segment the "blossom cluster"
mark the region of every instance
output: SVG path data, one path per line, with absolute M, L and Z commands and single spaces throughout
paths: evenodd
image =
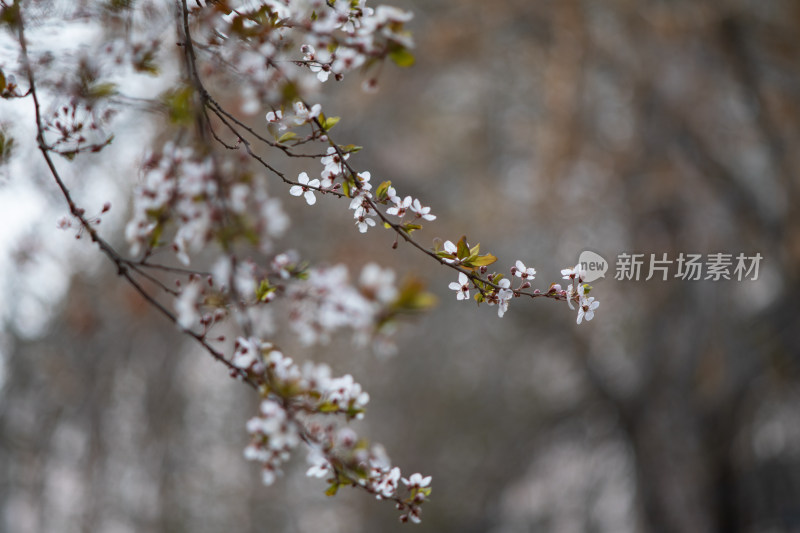
M 229 76 L 219 81 L 240 92 L 244 102 L 242 111 L 256 113 L 264 102 L 284 102 L 287 86 L 293 86 L 302 94 L 332 77 L 340 81 L 349 72 L 366 67 L 373 67 L 388 57 L 398 64 L 407 65 L 414 61 L 408 49 L 414 47 L 410 35 L 403 27 L 411 18 L 410 13 L 388 6 L 367 7 L 364 0 L 331 2 L 323 0 L 263 0 L 255 4 L 246 0 L 230 0 L 224 3 L 207 3 L 206 7 L 194 9 L 193 14 L 203 30 L 202 44 L 211 61 L 228 66 L 238 77 L 237 83 L 231 85 Z M 377 84 L 373 75 L 364 84 L 365 89 L 372 89 Z M 303 67 L 292 70 L 287 65 Z
M 333 494 L 341 484 L 355 484 L 374 494 L 377 500 L 395 500 L 397 509 L 401 512 L 400 521 L 417 523 L 421 522 L 421 506 L 427 499 L 431 492 L 430 484 L 433 477 L 415 473 L 407 478 L 403 477 L 400 469 L 392 465 L 383 447 L 379 445 L 368 446 L 349 428 L 336 428 L 313 423 L 309 430 L 319 444 L 311 447 L 307 460 L 311 466 L 307 471 L 307 476 L 325 478 L 331 483 L 328 493 Z
M 580 324 L 584 318 L 589 322 L 594 316 L 594 311 L 599 307 L 600 302 L 595 300 L 595 298 L 587 296 L 589 288 L 586 284 L 583 284 L 585 271 L 579 262 L 572 268 L 561 269 L 562 278 L 571 282 L 566 291 L 568 306 L 574 311 L 573 301 L 578 307 L 577 324 Z M 554 286 L 560 290 L 560 285 Z
M 239 237 L 257 241 L 265 251 L 269 249 L 273 238 L 282 235 L 289 223 L 278 200 L 268 195 L 263 180 L 252 179 L 251 175 L 236 171 L 242 166 L 237 153 L 220 162 L 220 158 L 199 155 L 190 147 L 167 143 L 161 151 L 152 153 L 145 158 L 143 180 L 134 192 L 133 214 L 126 228 L 126 236 L 133 255 L 145 254 L 161 244 L 165 232 L 170 230 L 170 222 L 176 229 L 170 241 L 179 261 L 186 265 L 190 264 L 190 256 L 202 250 L 207 244 L 215 239 L 231 240 Z
M 384 269 L 371 262 L 362 269 L 358 285 L 352 285 L 349 281 L 349 275 L 345 266 L 319 267 L 308 269 L 306 278 L 288 287 L 287 294 L 290 310 L 290 324 L 301 342 L 306 344 L 323 343 L 327 342 L 332 334 L 346 327 L 355 331 L 355 339 L 360 345 L 369 339 L 379 324 L 387 307 L 393 303 L 399 293 L 394 285 L 395 275 L 391 269 Z
M 370 397 L 351 376 L 332 377 L 330 366 L 308 362 L 298 365 L 271 344 L 256 338 L 238 338 L 232 363 L 261 385 L 262 396 L 258 414 L 249 420 L 246 427 L 252 439 L 244 451 L 245 458 L 262 464 L 262 481 L 269 486 L 282 474 L 282 467 L 301 441 L 308 443 L 308 476 L 328 479 L 330 485 L 327 493 L 332 494 L 342 485 L 360 486 L 380 499 L 395 499 L 402 521 L 420 522 L 421 505 L 430 493 L 430 478 L 417 473 L 402 479 L 400 469 L 392 464 L 380 445 L 369 445 L 348 426 L 341 426 L 332 418 L 342 414 L 346 419 L 361 418 Z M 407 489 L 405 499 L 397 495 L 401 480 Z
M 289 191 L 292 196 L 303 196 L 308 205 L 314 205 L 316 201 L 315 191 L 323 193 L 339 190 L 344 183 L 350 192 L 351 199 L 349 207 L 353 212 L 353 217 L 360 233 L 364 233 L 371 227 L 377 226 L 375 220 L 378 216 L 376 209 L 377 203 L 391 205 L 385 210 L 386 215 L 396 217 L 402 222 L 409 214 L 412 221 L 401 227 L 407 230 L 420 228 L 418 221 L 434 221 L 437 217 L 431 213 L 431 208 L 423 205 L 419 199 L 410 196 L 400 197 L 389 181 L 381 184 L 375 196 L 369 171 L 354 172 L 345 164 L 351 155 L 336 147 L 328 147 L 326 155 L 320 159 L 323 167 L 319 178 L 311 179 L 305 171 L 298 175 L 297 185 L 293 185 Z M 275 112 L 269 112 L 266 121 L 275 121 Z M 336 183 L 338 178 L 343 183 Z
M 470 300 L 470 292 L 474 289 L 478 290 L 473 298 L 479 303 L 484 302 L 491 306 L 496 305 L 498 309 L 498 317 L 504 317 L 512 298 L 521 296 L 546 297 L 558 300 L 566 300 L 570 309 L 575 310 L 575 303 L 578 309 L 577 324 L 585 320 L 590 321 L 594 316 L 594 311 L 601 305 L 595 298 L 587 295 L 592 287 L 583 283 L 585 272 L 580 263 L 571 268 L 561 269 L 562 279 L 570 280 L 565 290 L 559 283 L 553 283 L 545 293 L 538 289 L 527 292 L 536 276 L 536 268 L 528 267 L 518 259 L 510 269 L 511 276 L 520 279 L 518 287 L 513 287 L 510 279 L 496 273 L 488 274 L 487 264 L 494 262 L 495 258 L 489 254 L 480 257 L 478 246 L 470 249 L 463 238 L 457 245 L 448 240 L 444 242 L 441 250 L 435 250 L 441 261 L 459 270 L 457 281 L 449 283 L 449 289 L 455 291 L 458 302 Z M 469 273 L 461 268 L 478 271 Z

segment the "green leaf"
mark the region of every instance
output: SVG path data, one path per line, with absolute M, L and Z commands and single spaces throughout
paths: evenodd
M 317 406 L 317 411 L 320 413 L 324 413 L 339 412 L 340 406 L 331 402 L 325 402 Z
M 327 496 L 335 496 L 337 493 L 340 485 L 339 485 L 338 481 L 335 481 L 331 483 L 331 485 L 326 489 L 325 494 Z
M 0 93 L 2 93 L 5 89 L 7 85 L 6 78 L 1 68 L 0 71 Z
M 381 201 L 387 198 L 388 189 L 391 185 L 391 181 L 384 181 L 379 185 L 375 191 L 375 195 L 378 201 Z
M 403 231 L 404 230 L 409 234 L 416 230 L 420 230 L 423 226 L 419 224 L 411 223 L 407 223 L 402 226 Z
M 415 61 L 413 54 L 403 47 L 398 46 L 398 47 L 394 49 L 389 52 L 389 57 L 394 63 L 400 67 L 409 67 L 413 65 Z
M 118 12 L 126 10 L 130 10 L 133 6 L 135 0 L 110 0 L 107 4 L 107 8 L 114 12 Z
M 457 255 L 458 259 L 463 259 L 468 258 L 471 254 L 470 250 L 466 242 L 466 236 L 462 236 L 460 240 L 457 243 Z
M 160 221 L 153 230 L 150 237 L 149 243 L 149 247 L 153 248 L 157 246 L 159 242 L 160 237 L 162 234 L 164 226 Z
M 0 23 L 4 23 L 8 24 L 13 27 L 17 26 L 19 23 L 19 3 L 13 1 L 13 3 L 4 7 L 0 11 Z
M 139 72 L 147 73 L 153 76 L 157 76 L 160 72 L 158 67 L 155 61 L 155 55 L 152 51 L 148 51 L 142 58 L 138 60 L 133 63 L 134 69 Z
M 340 121 L 340 117 L 329 117 L 324 119 L 322 123 L 323 128 L 327 131 L 331 129 Z
M 478 256 L 474 258 L 470 258 L 468 261 L 464 262 L 464 265 L 474 267 L 486 266 L 494 263 L 497 261 L 497 257 L 491 254 L 486 254 L 482 256 Z
M 293 82 L 289 81 L 290 82 L 285 83 L 281 89 L 283 101 L 289 103 L 299 98 L 300 94 L 298 88 Z
M 345 153 L 355 153 L 363 149 L 363 148 L 364 147 L 351 144 L 347 144 L 349 145 L 340 146 L 340 149 Z
M 0 129 L 0 164 L 6 163 L 10 158 L 12 151 L 14 143 L 14 139 L 12 137 L 8 136 Z
M 416 312 L 428 309 L 435 305 L 437 301 L 436 296 L 426 291 L 423 283 L 418 279 L 414 278 L 410 278 L 403 283 L 398 296 L 392 304 L 392 309 L 396 312 Z
M 287 141 L 291 140 L 297 137 L 297 134 L 294 132 L 286 132 L 277 139 L 278 144 L 279 143 L 283 143 Z
M 87 96 L 91 99 L 96 99 L 105 98 L 116 94 L 117 90 L 117 86 L 116 83 L 106 82 L 99 83 L 93 84 L 89 87 Z
M 264 278 L 256 290 L 256 296 L 259 301 L 265 301 L 271 293 L 276 291 L 276 287 L 271 286 L 268 280 Z
M 168 108 L 170 121 L 175 124 L 187 124 L 192 122 L 194 118 L 194 113 L 193 90 L 191 86 L 186 85 L 169 90 L 162 94 L 162 100 Z

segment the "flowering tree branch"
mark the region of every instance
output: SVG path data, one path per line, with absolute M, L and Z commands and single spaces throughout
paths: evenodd
M 190 7 L 186 0 L 176 0 L 174 18 L 183 76 L 159 98 L 174 136 L 144 158 L 141 181 L 133 193 L 132 215 L 125 231 L 132 258 L 126 258 L 99 235 L 96 226 L 110 205 L 92 218 L 76 202 L 52 157 L 55 153 L 69 160 L 102 152 L 115 137 L 105 131 L 122 102 L 142 102 L 120 95 L 115 84 L 102 79 L 102 70 L 86 58 L 78 62 L 77 90 L 52 118 L 45 118 L 40 79 L 29 50 L 20 1 L 0 3 L 3 21 L 15 30 L 20 49 L 20 71 L 29 83 L 26 93 L 3 80 L 3 98 L 32 98 L 38 148 L 71 213 L 59 225 L 87 235 L 137 293 L 229 370 L 230 374 L 258 391 L 259 412 L 246 425 L 252 439 L 244 457 L 261 464 L 263 482 L 273 484 L 293 449 L 304 442 L 311 465 L 307 475 L 326 478 L 331 496 L 342 486 L 353 486 L 396 504 L 403 521 L 419 522 L 422 505 L 431 493 L 431 478 L 417 473 L 405 478 L 380 447 L 359 437 L 346 423 L 363 416 L 369 397 L 349 374 L 335 378 L 327 364 L 296 364 L 262 333 L 260 311 L 283 302 L 292 329 L 303 344 L 321 343 L 343 328 L 351 329 L 358 344 L 370 340 L 387 350 L 389 325 L 401 315 L 430 307 L 433 299 L 414 281 L 395 287 L 393 271 L 367 264 L 354 284 L 343 266 L 309 266 L 292 250 L 274 253 L 274 241 L 290 224 L 278 200 L 267 193 L 265 181 L 255 171 L 267 172 L 312 206 L 320 194 L 348 200 L 355 225 L 362 234 L 379 223 L 395 234 L 393 248 L 401 241 L 457 273 L 458 281 L 449 283 L 458 300 L 470 300 L 495 306 L 502 318 L 514 297 L 546 298 L 578 305 L 577 322 L 592 319 L 598 304 L 589 294 L 579 265 L 560 272 L 569 285 L 551 284 L 546 291 L 530 290 L 537 271 L 518 260 L 506 274 L 488 271 L 497 258 L 467 243 L 466 237 L 425 247 L 412 234 L 437 217 L 417 198 L 400 195 L 389 180 L 374 185 L 370 172 L 357 170 L 349 158 L 361 148 L 337 143 L 330 133 L 340 118 L 325 116 L 320 105 L 308 102 L 314 86 L 358 69 L 374 74 L 387 59 L 403 67 L 413 63 L 411 35 L 403 28 L 412 15 L 391 7 L 366 8 L 364 0 L 239 2 L 222 0 Z M 248 125 L 208 90 L 216 84 L 231 87 L 231 94 L 255 112 L 268 109 L 264 133 Z M 149 45 L 136 45 L 119 53 L 137 72 L 152 76 L 159 72 L 156 51 L 160 40 L 155 37 Z M 317 161 L 323 166 L 317 179 L 303 171 L 294 180 L 278 168 L 272 154 Z M 213 245 L 217 261 L 203 270 L 188 266 Z M 152 262 L 157 253 L 170 248 L 183 266 Z M 227 341 L 222 328 L 237 330 L 230 357 L 218 345 Z M 130 16 L 131 5 L 113 7 L 110 16 Z M 370 76 L 364 89 L 375 90 L 376 76 Z M 60 85 L 50 84 L 57 100 Z M 173 276 L 175 288 L 163 278 Z

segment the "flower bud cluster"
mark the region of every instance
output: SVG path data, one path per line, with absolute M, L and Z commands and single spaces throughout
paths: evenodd
M 46 120 L 44 128 L 48 134 L 48 138 L 53 139 L 50 143 L 51 150 L 64 156 L 70 158 L 82 152 L 99 152 L 113 140 L 113 136 L 106 133 L 105 128 L 116 113 L 114 108 L 96 103 L 84 103 L 79 100 L 74 100 L 67 105 L 61 106 Z

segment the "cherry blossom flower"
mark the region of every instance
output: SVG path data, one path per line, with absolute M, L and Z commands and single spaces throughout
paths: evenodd
M 374 298 L 383 303 L 389 303 L 395 300 L 398 291 L 394 284 L 396 276 L 394 271 L 390 268 L 382 268 L 378 265 L 374 263 L 368 263 L 362 270 L 359 279 L 359 283 L 362 293 L 366 293 L 370 297 Z
M 514 267 L 512 267 L 512 274 L 525 280 L 529 281 L 534 279 L 536 272 L 535 268 L 528 268 L 519 260 L 517 260 Z
M 412 212 L 414 212 L 418 218 L 422 218 L 425 220 L 432 221 L 436 219 L 436 215 L 430 214 L 431 207 L 423 207 L 419 199 L 414 199 L 414 200 L 410 208 Z
M 57 222 L 57 228 L 60 229 L 65 230 L 72 227 L 72 222 L 70 217 L 66 215 L 60 218 Z
M 321 112 L 321 104 L 314 104 L 310 110 L 306 106 L 305 104 L 297 100 L 293 105 L 295 115 L 292 119 L 295 124 L 299 126 L 307 123 L 318 117 Z
M 427 476 L 423 477 L 421 473 L 416 473 L 411 475 L 408 479 L 402 477 L 402 482 L 410 489 L 415 489 L 424 488 L 429 486 L 432 480 L 432 476 Z
M 375 214 L 367 210 L 362 207 L 356 208 L 355 215 L 356 221 L 355 223 L 358 227 L 360 233 L 366 233 L 369 227 L 374 227 L 376 224 L 375 220 L 371 217 L 375 217 Z
M 415 506 L 416 507 L 411 508 L 407 514 L 408 515 L 403 515 L 403 516 L 407 516 L 413 523 L 417 524 L 421 523 L 421 517 L 419 516 L 420 510 L 420 508 Z M 401 518 L 402 519 L 402 515 Z
M 353 197 L 350 203 L 349 208 L 357 211 L 360 208 L 368 211 L 372 211 L 372 206 L 368 200 L 372 198 L 372 194 L 368 191 L 364 190 L 359 190 Z M 355 219 L 359 215 L 354 215 Z
M 358 68 L 363 65 L 366 60 L 365 56 L 352 49 L 339 47 L 333 55 L 334 60 L 331 64 L 331 70 L 337 73 L 341 73 Z
M 452 264 L 460 262 L 457 258 L 457 247 L 452 241 L 448 240 L 443 243 L 443 248 L 446 253 L 452 254 L 455 258 L 443 258 L 441 259 L 447 263 Z
M 243 370 L 248 370 L 261 363 L 261 357 L 260 359 L 261 349 L 260 342 L 254 338 L 248 339 L 238 338 L 236 342 L 236 347 L 232 361 L 233 365 Z M 264 367 L 261 367 L 262 372 Z
M 412 196 L 407 196 L 401 201 L 399 197 L 395 196 L 390 199 L 396 204 L 392 207 L 388 208 L 386 212 L 387 214 L 396 216 L 400 218 L 404 217 L 408 209 L 412 203 Z
M 465 300 L 469 299 L 469 287 L 470 281 L 468 277 L 464 272 L 460 272 L 458 278 L 458 282 L 451 282 L 448 287 L 452 290 L 457 291 L 457 300 Z
M 189 330 L 197 326 L 200 320 L 200 314 L 198 310 L 198 300 L 201 294 L 202 288 L 201 284 L 197 281 L 192 281 L 183 288 L 174 305 L 177 313 L 177 321 L 179 326 L 185 330 Z
M 332 468 L 330 463 L 324 455 L 315 447 L 311 447 L 307 456 L 307 460 L 311 465 L 305 474 L 309 477 L 313 477 L 322 478 L 332 473 Z
M 358 189 L 365 191 L 369 191 L 372 189 L 372 185 L 369 182 L 371 178 L 371 173 L 368 171 L 364 171 L 357 174 L 356 173 L 356 177 L 358 182 Z
M 588 321 L 592 320 L 594 316 L 594 311 L 599 307 L 600 303 L 599 301 L 596 301 L 594 297 L 589 297 L 583 299 L 579 308 L 578 313 L 577 320 L 577 324 L 580 324 L 584 318 Z
M 584 272 L 580 262 L 572 268 L 561 269 L 562 279 L 574 279 L 579 282 L 583 280 Z
M 331 189 L 333 186 L 335 178 L 340 174 L 327 170 L 323 170 L 320 177 L 321 181 L 321 187 L 325 189 Z
M 570 309 L 574 311 L 573 301 L 579 302 L 583 299 L 584 295 L 585 287 L 582 285 L 578 285 L 577 290 L 574 285 L 571 284 L 567 286 L 566 293 L 567 303 Z
M 266 114 L 266 119 L 268 123 L 277 125 L 278 131 L 283 131 L 287 129 L 286 125 L 283 121 L 283 113 L 280 109 L 276 111 L 271 111 Z
M 291 276 L 291 270 L 297 261 L 297 258 L 292 256 L 296 255 L 295 252 L 287 252 L 276 255 L 273 259 L 271 265 L 273 270 L 277 272 L 282 279 L 289 279 Z
M 387 190 L 387 196 L 388 198 L 391 202 L 396 203 L 400 202 L 400 198 L 397 194 L 395 189 L 393 186 L 389 186 Z
M 315 179 L 309 181 L 309 178 L 306 172 L 301 172 L 298 177 L 298 182 L 302 185 L 295 185 L 291 187 L 289 191 L 292 196 L 299 196 L 303 195 L 309 206 L 316 204 L 316 198 L 312 189 L 311 188 L 320 188 L 320 180 L 315 178 Z
M 316 73 L 317 79 L 321 82 L 327 81 L 331 72 L 329 64 L 332 55 L 324 48 L 318 55 L 314 47 L 308 44 L 301 45 L 301 51 L 304 55 L 303 58 L 307 63 L 311 72 Z
M 348 160 L 351 154 L 345 154 L 341 158 L 335 147 L 329 147 L 327 150 L 327 155 L 321 158 L 320 161 L 325 167 L 323 172 L 327 172 L 335 175 L 339 175 L 343 173 L 343 161 Z
M 501 287 L 497 294 L 498 304 L 498 317 L 502 318 L 507 310 L 509 301 L 514 295 L 513 291 L 509 288 L 511 284 L 510 279 L 504 278 L 497 283 Z
M 377 492 L 376 496 L 378 499 L 385 498 L 391 498 L 396 492 L 401 475 L 401 470 L 397 467 L 393 467 L 389 472 L 384 474 L 373 486 L 373 489 Z

